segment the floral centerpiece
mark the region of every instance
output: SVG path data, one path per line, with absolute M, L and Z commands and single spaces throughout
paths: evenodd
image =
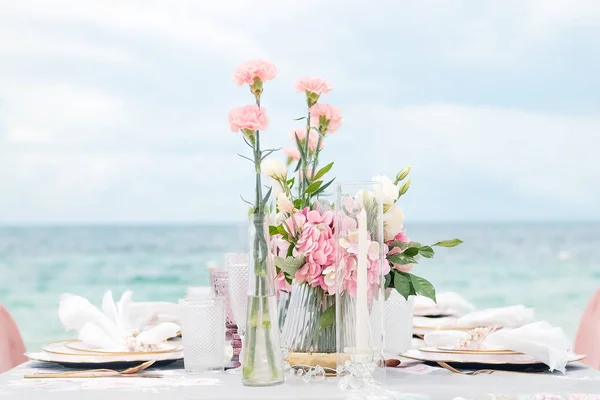
M 282 333 L 282 346 L 293 352 L 326 353 L 335 352 L 335 290 L 345 290 L 356 293 L 356 270 L 357 258 L 356 243 L 345 237 L 335 243 L 335 221 L 336 215 L 330 202 L 322 198 L 335 179 L 325 179 L 333 166 L 333 161 L 319 168 L 321 154 L 325 143 L 342 125 L 342 117 L 340 111 L 332 105 L 320 103 L 321 96 L 331 91 L 332 87 L 324 80 L 319 78 L 303 78 L 296 83 L 296 90 L 305 94 L 307 115 L 298 119 L 306 122 L 305 127 L 295 129 L 290 133 L 294 145 L 285 149 L 288 169 L 282 162 L 271 160 L 264 163 L 263 171 L 273 180 L 273 190 L 276 195 L 276 216 L 269 229 L 277 274 L 276 282 L 279 289 L 292 292 L 288 311 Z M 462 242 L 458 239 L 441 241 L 431 245 L 423 245 L 408 238 L 403 226 L 403 213 L 396 203 L 410 188 L 409 168 L 405 168 L 396 175 L 394 180 L 384 176 L 377 176 L 372 179 L 381 183 L 374 194 L 383 204 L 384 237 L 385 241 L 383 252 L 385 258 L 383 262 L 374 256 L 378 249 L 374 249 L 369 269 L 371 276 L 377 276 L 379 268 L 384 268 L 385 287 L 395 289 L 404 297 L 419 294 L 435 300 L 435 289 L 429 281 L 412 273 L 413 265 L 418 263 L 420 258 L 433 258 L 435 247 L 454 247 Z M 336 257 L 335 250 L 337 243 L 346 251 L 342 261 L 344 277 L 336 277 Z M 293 167 L 295 175 L 290 177 L 288 173 L 289 166 Z M 336 281 L 343 284 L 337 288 Z

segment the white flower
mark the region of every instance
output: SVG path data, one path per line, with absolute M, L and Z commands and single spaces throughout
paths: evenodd
M 357 194 L 356 195 L 356 205 L 361 209 L 365 209 L 367 205 L 375 199 L 375 196 L 373 192 L 369 191 L 359 190 Z
M 278 208 L 280 212 L 292 213 L 294 210 L 294 206 L 293 204 L 286 195 L 285 193 L 280 193 L 277 197 L 277 201 L 276 203 Z
M 262 162 L 261 167 L 262 172 L 269 177 L 275 180 L 285 181 L 287 176 L 287 168 L 285 164 L 280 160 L 272 158 L 267 158 Z
M 383 216 L 384 222 L 384 238 L 386 241 L 391 240 L 403 229 L 403 214 L 401 209 L 396 205 L 391 205 L 389 209 L 385 212 Z
M 324 281 L 326 285 L 330 288 L 334 287 L 336 283 L 336 269 L 335 265 L 332 265 L 323 270 L 322 274 L 326 276 L 324 276 Z
M 372 180 L 377 182 L 381 182 L 381 185 L 373 185 L 373 190 L 377 199 L 381 201 L 385 205 L 392 205 L 397 201 L 399 192 L 399 188 L 389 177 L 377 175 L 372 178 Z

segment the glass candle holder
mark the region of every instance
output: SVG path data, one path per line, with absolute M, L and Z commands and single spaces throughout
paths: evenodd
M 184 351 L 184 364 L 186 373 L 197 374 L 212 371 L 223 371 L 225 362 L 225 311 L 223 298 L 207 298 L 205 299 L 187 299 L 178 301 L 181 319 L 182 338 Z
M 223 299 L 225 310 L 226 320 L 225 318 L 226 336 L 226 340 L 231 342 L 233 353 L 231 360 L 225 367 L 227 369 L 239 367 L 241 365 L 239 361 L 239 356 L 241 348 L 241 340 L 237 332 L 237 326 L 233 316 L 230 299 L 229 288 L 229 277 L 228 270 L 223 267 L 211 267 L 209 270 L 211 281 L 215 297 Z
M 385 261 L 383 235 L 384 230 L 382 194 L 382 185 L 378 182 L 362 182 L 360 183 L 338 183 L 335 187 L 336 200 L 335 207 L 336 285 L 336 327 L 337 373 L 342 387 L 360 388 L 385 379 L 384 336 L 384 325 L 383 312 L 385 299 L 384 292 L 384 265 Z

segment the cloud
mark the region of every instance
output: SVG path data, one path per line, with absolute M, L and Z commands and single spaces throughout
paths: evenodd
M 593 0 L 510 1 L 499 3 L 437 0 L 418 2 L 384 0 L 374 8 L 357 1 L 225 0 L 218 2 L 182 0 L 177 3 L 105 0 L 22 0 L 1 5 L 0 28 L 0 221 L 159 221 L 240 220 L 246 213 L 238 194 L 250 197 L 252 170 L 234 153 L 246 151 L 242 142 L 226 128 L 227 109 L 250 101 L 248 91 L 230 84 L 231 69 L 244 58 L 265 57 L 275 61 L 280 71 L 277 80 L 266 85 L 265 102 L 271 121 L 265 146 L 286 146 L 294 118 L 302 114 L 303 100 L 290 87 L 302 75 L 322 75 L 336 87 L 323 100 L 339 106 L 345 115 L 344 128 L 328 139 L 324 157 L 337 162 L 334 170 L 339 179 L 366 179 L 376 173 L 392 174 L 405 165 L 412 164 L 415 181 L 405 204 L 412 219 L 451 219 L 600 217 L 594 206 L 600 198 L 594 183 L 598 178 L 593 149 L 598 147 L 599 101 L 592 93 L 600 84 L 591 70 L 600 31 L 600 6 Z

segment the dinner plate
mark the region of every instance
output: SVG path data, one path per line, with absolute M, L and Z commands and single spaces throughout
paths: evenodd
M 410 350 L 400 355 L 406 358 L 429 362 L 441 362 L 457 364 L 503 365 L 534 365 L 543 363 L 533 357 L 519 353 L 514 354 L 508 353 L 501 354 L 479 353 L 470 352 L 464 353 L 452 352 L 445 352 L 433 347 L 421 347 L 423 348 Z M 585 355 L 570 354 L 568 363 L 579 361 L 585 358 Z
M 80 352 L 93 353 L 98 353 L 116 355 L 145 354 L 152 354 L 169 353 L 174 352 L 181 351 L 181 347 L 176 345 L 172 343 L 162 343 L 156 346 L 156 349 L 151 351 L 133 352 L 127 352 L 122 350 L 116 349 L 102 349 L 92 346 L 81 341 L 68 341 L 64 343 L 66 348 Z M 41 349 L 46 351 L 44 348 Z
M 117 355 L 101 353 L 88 353 L 82 352 L 68 348 L 65 344 L 75 342 L 73 341 L 64 341 L 51 343 L 43 346 L 44 351 L 36 353 L 27 353 L 26 356 L 30 359 L 35 361 L 50 362 L 57 363 L 71 368 L 101 367 L 114 369 L 120 367 L 126 368 L 132 366 L 148 361 L 155 361 L 157 366 L 164 365 L 174 362 L 183 358 L 183 351 L 181 350 L 175 352 L 161 353 L 141 353 L 137 354 L 125 353 L 121 355 Z
M 494 354 L 498 355 L 513 354 L 522 354 L 511 350 L 501 349 L 458 349 L 452 346 L 438 346 L 436 347 L 423 347 L 419 350 L 426 352 L 444 353 L 463 354 Z
M 457 326 L 458 319 L 455 317 L 443 317 L 437 318 L 419 317 L 415 316 L 413 320 L 413 334 L 418 335 L 424 335 L 427 333 L 434 331 L 446 330 L 463 331 L 467 332 L 476 328 L 475 326 L 471 327 Z

